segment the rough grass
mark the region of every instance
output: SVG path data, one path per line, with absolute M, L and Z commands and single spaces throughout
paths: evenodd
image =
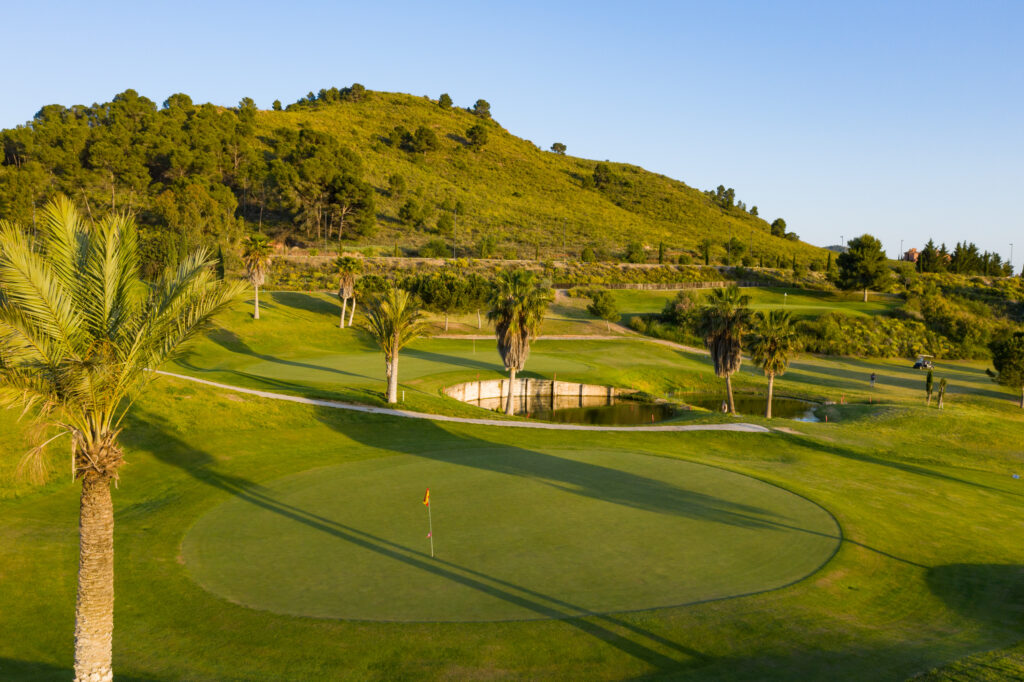
M 825 261 L 825 250 L 807 244 L 770 236 L 769 223 L 738 210 L 725 211 L 712 203 L 701 191 L 669 178 L 626 164 L 610 163 L 621 182 L 608 192 L 581 186 L 581 179 L 592 175 L 596 161 L 550 153 L 490 122 L 488 144 L 479 151 L 466 146 L 465 131 L 480 120 L 464 109 L 441 110 L 432 100 L 403 94 L 372 92 L 365 101 L 278 112 L 257 112 L 258 136 L 269 136 L 276 128 L 307 126 L 329 133 L 358 153 L 365 165 L 368 180 L 378 189 L 378 234 L 362 243 L 375 244 L 390 254 L 394 247 L 413 248 L 438 235 L 432 232 L 445 200 L 464 204 L 454 236 L 462 255 L 479 255 L 471 249 L 481 236 L 492 236 L 500 242 L 499 254 L 533 258 L 539 245 L 542 254 L 578 254 L 588 244 L 619 255 L 630 241 L 641 240 L 655 259 L 659 242 L 666 242 L 672 256 L 683 250 L 694 252 L 703 239 L 711 238 L 716 245 L 716 258 L 724 254 L 722 244 L 733 236 L 744 242 L 749 250 L 768 256 L 798 257 L 802 262 Z M 411 131 L 423 125 L 434 130 L 441 143 L 438 151 L 411 155 L 384 142 L 397 124 Z M 426 229 L 413 229 L 398 222 L 398 210 L 409 197 L 434 209 Z M 387 178 L 394 173 L 404 176 L 408 189 L 402 196 L 390 196 Z
M 778 390 L 847 398 L 852 404 L 830 406 L 830 423 L 786 425 L 790 431 L 767 434 L 538 432 L 389 418 L 264 400 L 164 378 L 138 406 L 123 435 L 128 462 L 114 496 L 117 518 L 117 603 L 114 666 L 122 679 L 626 679 L 653 677 L 706 680 L 901 679 L 931 671 L 932 679 L 1021 678 L 1019 643 L 1024 622 L 1024 484 L 1010 475 L 1024 469 L 1020 444 L 1024 415 L 978 365 L 941 363 L 936 374 L 948 373 L 953 391 L 943 411 L 924 406 L 923 377 L 901 362 L 805 358 L 779 381 Z M 538 457 L 553 450 L 631 452 L 710 465 L 779 485 L 831 511 L 844 536 L 836 557 L 812 576 L 784 589 L 740 598 L 619 615 L 503 623 L 376 623 L 278 615 L 234 604 L 200 588 L 183 562 L 182 543 L 190 528 L 209 511 L 230 500 L 275 495 L 279 479 L 315 469 L 434 452 L 453 453 L 511 447 Z M 4 496 L 0 507 L 0 679 L 71 679 L 78 489 L 64 477 L 39 490 L 9 483 L 10 465 L 24 446 L 24 435 L 9 411 L 0 414 Z M 231 348 L 232 340 L 198 346 L 191 359 L 219 363 L 224 377 L 266 387 L 267 378 L 245 375 L 244 363 L 282 364 L 251 354 L 313 357 L 367 354 L 345 366 L 358 370 L 374 357 L 357 336 L 329 327 L 331 314 L 302 309 L 300 300 L 252 323 L 241 308 L 222 322 L 251 349 Z M 540 342 L 528 369 L 547 343 L 553 372 L 684 388 L 716 385 L 704 358 L 638 341 Z M 420 375 L 425 405 L 441 400 L 430 387 L 486 369 L 459 364 L 473 358 L 469 340 L 425 342 L 440 373 Z M 290 390 L 344 394 L 351 377 L 337 373 L 334 388 L 295 378 Z M 745 370 L 737 383 L 745 389 L 762 389 L 764 378 Z M 583 480 L 562 481 L 566 495 L 581 495 Z M 51 452 L 56 474 L 65 469 L 66 449 Z M 683 577 L 689 571 L 685 558 L 668 567 Z M 865 379 L 872 370 L 881 378 L 873 392 Z

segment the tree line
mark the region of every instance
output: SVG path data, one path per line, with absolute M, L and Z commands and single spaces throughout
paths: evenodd
M 1010 276 L 1014 275 L 1011 263 L 1003 261 L 999 253 L 981 252 L 974 243 L 966 241 L 958 242 L 951 253 L 944 243 L 937 247 L 932 239 L 917 256 L 916 271 L 924 273 L 938 273 L 947 272 L 955 274 L 991 276 Z
M 0 214 L 33 230 L 38 223 L 39 210 L 49 198 L 59 193 L 75 198 L 94 219 L 123 210 L 137 213 L 143 270 L 153 277 L 167 265 L 176 265 L 191 248 L 237 242 L 245 232 L 243 219 L 260 228 L 269 217 L 308 239 L 345 238 L 369 234 L 375 228 L 375 191 L 365 180 L 361 158 L 331 135 L 307 128 L 275 130 L 268 139 L 258 140 L 255 131 L 256 104 L 247 97 L 231 108 L 194 104 L 187 94 L 172 94 L 161 106 L 129 89 L 104 104 L 44 107 L 25 125 L 0 131 Z M 360 90 L 354 86 L 337 92 L 339 100 L 360 101 Z

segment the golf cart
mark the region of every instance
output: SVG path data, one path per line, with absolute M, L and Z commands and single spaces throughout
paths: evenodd
M 933 364 L 930 358 L 935 357 L 931 355 L 918 355 L 913 368 L 917 370 L 929 370 L 933 369 Z

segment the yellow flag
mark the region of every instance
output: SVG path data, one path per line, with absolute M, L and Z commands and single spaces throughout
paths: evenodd
M 430 500 L 430 491 L 427 487 L 426 492 L 423 500 L 423 504 L 429 506 Z

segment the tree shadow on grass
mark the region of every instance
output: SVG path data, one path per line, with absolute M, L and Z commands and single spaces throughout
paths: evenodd
M 844 357 L 837 359 L 841 362 L 863 368 L 861 371 L 822 364 L 806 364 L 799 361 L 793 362 L 790 369 L 785 376 L 787 380 L 810 384 L 820 391 L 822 378 L 832 379 L 832 387 L 838 390 L 865 391 L 870 390 L 870 374 L 876 373 L 876 382 L 879 387 L 889 386 L 909 390 L 919 390 L 923 398 L 926 372 L 922 372 L 918 375 L 910 374 L 911 370 L 903 372 L 896 368 L 881 366 L 865 359 Z M 982 396 L 1004 400 L 1011 396 L 1007 393 L 1003 393 L 980 382 L 976 384 L 971 372 L 958 367 L 946 374 L 951 381 L 948 388 L 949 394 Z M 937 368 L 934 372 L 936 387 L 943 374 L 942 368 Z M 878 399 L 885 400 L 891 397 L 881 394 Z M 977 375 L 984 376 L 982 371 L 978 370 Z
M 207 333 L 207 337 L 216 344 L 231 352 L 246 355 L 266 362 L 299 368 L 338 374 L 345 376 L 374 380 L 380 380 L 368 376 L 326 366 L 284 359 L 279 357 L 260 353 L 251 347 L 237 334 L 223 327 L 216 327 Z M 189 364 L 182 360 L 178 360 L 179 364 L 190 369 L 199 369 L 199 371 L 228 371 L 219 369 L 201 369 Z
M 929 568 L 926 578 L 929 589 L 950 608 L 968 617 L 991 626 L 1009 628 L 1018 632 L 1024 624 L 1024 566 L 1017 564 L 951 564 Z
M 489 362 L 453 355 L 409 347 L 405 347 L 401 353 L 401 358 L 409 357 L 453 367 L 466 368 L 502 372 L 503 368 L 497 361 Z
M 536 614 L 538 619 L 559 620 L 584 633 L 600 640 L 662 671 L 708 662 L 709 658 L 702 653 L 612 614 L 596 614 L 558 598 L 504 581 L 455 563 L 432 558 L 426 553 L 374 535 L 274 498 L 268 489 L 245 478 L 218 471 L 215 457 L 178 438 L 160 417 L 150 414 L 140 414 L 136 417 L 146 425 L 132 433 L 146 430 L 155 431 L 145 438 L 140 435 L 126 437 L 126 444 L 148 451 L 161 461 L 178 467 L 197 480 L 260 508 L 330 535 L 340 540 L 510 603 Z M 146 444 L 160 442 L 160 447 L 151 450 Z
M 41 681 L 64 680 L 72 680 L 74 676 L 73 668 L 34 661 L 18 660 L 0 657 L 0 680 L 37 680 Z M 116 682 L 147 682 L 157 678 L 147 677 L 139 677 L 123 674 L 115 671 Z
M 808 436 L 788 434 L 778 432 L 776 436 L 790 442 L 794 447 L 805 448 L 810 448 L 848 459 L 895 469 L 903 472 L 953 483 L 960 484 L 993 492 L 1020 497 L 1021 493 L 976 482 L 961 478 L 920 465 L 896 459 L 888 459 L 864 452 L 857 451 L 832 442 L 816 440 L 810 440 Z
M 282 306 L 338 319 L 342 308 L 333 301 L 322 296 L 301 292 L 274 291 L 270 293 L 271 300 Z

